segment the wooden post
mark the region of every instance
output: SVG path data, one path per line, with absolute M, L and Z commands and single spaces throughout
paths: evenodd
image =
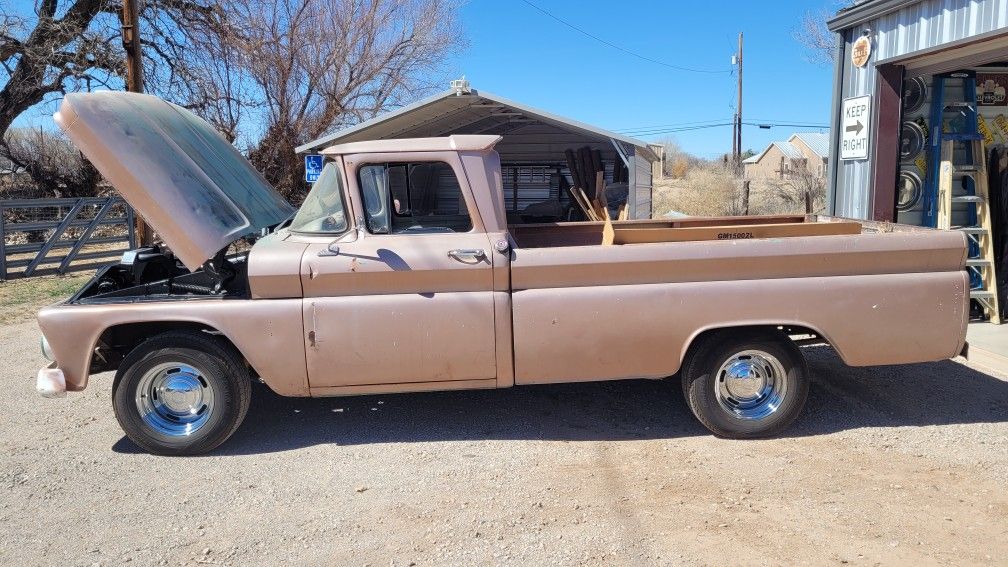
M 6 235 L 4 216 L 5 211 L 3 206 L 0 204 L 0 282 L 6 281 L 7 272 L 6 261 L 5 239 Z
M 749 215 L 749 208 L 750 186 L 750 180 L 743 180 L 742 203 L 742 215 L 747 216 Z
M 128 92 L 143 93 L 143 67 L 139 29 L 139 12 L 136 0 L 124 0 L 121 14 L 122 34 L 122 42 L 126 57 L 126 85 Z M 139 246 L 150 246 L 152 242 L 152 232 L 140 214 L 135 214 L 135 237 Z
M 734 145 L 737 149 L 735 156 L 734 155 L 736 172 L 738 174 L 741 167 L 741 156 L 743 151 L 742 144 L 742 115 L 743 110 L 742 89 L 743 67 L 743 34 L 739 32 L 738 43 L 738 52 L 737 93 L 737 124 L 735 136 Z
M 518 188 L 519 182 L 518 178 L 519 174 L 519 169 L 517 165 L 512 168 L 512 212 L 519 213 L 518 200 Z

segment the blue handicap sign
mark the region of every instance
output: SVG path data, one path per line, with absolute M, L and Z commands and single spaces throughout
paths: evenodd
M 314 154 L 312 155 L 305 155 L 305 181 L 309 183 L 314 183 L 319 177 L 321 173 L 323 165 L 323 156 Z

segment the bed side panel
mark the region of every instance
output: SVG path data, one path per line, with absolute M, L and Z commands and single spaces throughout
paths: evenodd
M 733 326 L 793 324 L 814 328 L 832 344 L 846 363 L 854 366 L 908 363 L 946 359 L 957 355 L 965 335 L 967 279 L 964 272 L 927 273 L 674 283 L 519 290 L 513 295 L 516 384 L 526 384 L 624 378 L 659 378 L 677 373 L 691 339 L 704 330 Z

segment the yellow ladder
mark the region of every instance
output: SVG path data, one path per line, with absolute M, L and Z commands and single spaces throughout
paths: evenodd
M 954 165 L 954 140 L 947 140 L 942 142 L 938 189 L 938 209 L 937 228 L 948 230 L 957 230 L 963 232 L 969 241 L 976 243 L 980 255 L 966 259 L 967 269 L 976 271 L 980 277 L 982 288 L 970 290 L 970 297 L 977 300 L 984 308 L 991 323 L 1000 325 L 1001 321 L 997 291 L 996 262 L 994 257 L 988 183 L 985 148 L 982 140 L 969 140 L 973 164 Z M 963 203 L 976 207 L 976 226 L 956 226 L 951 223 L 954 203 Z M 957 177 L 970 177 L 974 180 L 975 195 L 953 195 L 953 179 Z

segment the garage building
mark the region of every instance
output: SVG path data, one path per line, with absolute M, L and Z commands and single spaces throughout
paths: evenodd
M 839 216 L 920 224 L 922 203 L 905 192 L 898 211 L 898 182 L 903 171 L 927 178 L 928 165 L 919 161 L 920 156 L 901 158 L 901 130 L 905 122 L 925 123 L 928 129 L 935 77 L 961 71 L 975 74 L 979 77 L 978 93 L 984 92 L 982 83 L 991 78 L 995 92 L 1008 73 L 1008 0 L 868 0 L 842 11 L 829 22 L 830 29 L 838 34 L 841 40 L 836 54 L 831 156 L 840 156 L 843 100 L 864 95 L 872 97 L 870 135 L 867 159 L 833 159 L 830 174 L 830 211 Z M 992 104 L 981 104 L 979 111 L 989 126 L 1001 115 L 1008 115 L 1008 108 L 1003 99 Z M 870 54 L 864 66 L 858 67 L 852 60 L 856 42 L 863 37 L 868 39 Z M 946 102 L 953 103 L 963 99 L 962 81 L 949 79 L 946 83 Z M 997 141 L 1008 142 L 1008 132 L 995 132 Z
M 495 147 L 501 157 L 504 193 L 509 222 L 513 224 L 549 220 L 580 220 L 577 207 L 571 205 L 566 189 L 572 182 L 564 151 L 587 147 L 600 153 L 605 172 L 610 204 L 614 206 L 626 201 L 629 219 L 646 219 L 651 217 L 653 171 L 660 171 L 660 148 L 650 146 L 645 142 L 562 117 L 482 91 L 474 90 L 466 80 L 452 81 L 452 88 L 428 98 L 310 142 L 297 148 L 298 153 L 313 153 L 331 145 L 366 140 L 448 136 L 455 134 L 500 134 L 504 139 Z M 559 202 L 562 213 L 550 216 L 552 207 L 542 205 Z
M 829 177 L 828 208 L 833 215 L 933 227 L 960 228 L 971 238 L 972 296 L 981 303 L 993 293 L 1001 298 L 998 317 L 990 317 L 995 309 L 985 303 L 982 311 L 997 323 L 1004 312 L 1005 284 L 999 291 L 988 265 L 997 266 L 999 280 L 1008 274 L 1002 242 L 1008 242 L 1008 179 L 999 170 L 1008 160 L 1001 161 L 1008 134 L 1008 0 L 866 0 L 839 12 L 827 25 L 839 38 L 836 52 Z M 976 195 L 980 176 L 989 187 L 989 198 Z M 982 211 L 989 204 L 990 222 Z M 950 187 L 952 191 L 940 192 L 940 187 Z

